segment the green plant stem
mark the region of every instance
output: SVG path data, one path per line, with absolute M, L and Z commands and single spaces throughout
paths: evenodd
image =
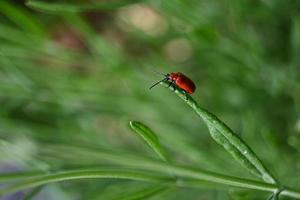
M 135 171 L 131 171 L 120 169 L 122 170 L 76 170 L 50 174 L 30 179 L 16 184 L 0 190 L 0 196 L 10 193 L 25 189 L 42 185 L 49 183 L 57 182 L 76 179 L 86 179 L 103 178 L 126 179 L 143 181 L 152 182 L 167 182 L 171 180 L 168 176 L 156 176 L 150 175 L 146 173 Z
M 66 145 L 52 145 L 55 151 L 51 152 L 57 156 L 57 151 L 62 152 L 69 151 L 67 152 L 72 152 L 72 156 L 76 151 L 76 157 L 83 157 L 83 158 L 87 155 L 94 160 L 105 160 L 116 164 L 128 166 L 140 169 L 153 171 L 165 173 L 169 175 L 171 171 L 175 176 L 188 178 L 226 185 L 248 189 L 254 189 L 263 191 L 276 192 L 281 188 L 277 184 L 273 184 L 256 181 L 225 175 L 220 174 L 197 168 L 198 169 L 192 169 L 188 167 L 182 166 L 178 166 L 173 164 L 155 160 L 144 157 L 117 151 L 99 150 L 75 147 L 70 147 L 66 148 Z M 291 197 L 300 199 L 300 191 L 295 190 L 287 188 L 281 192 L 280 195 L 290 196 Z M 45 148 L 49 148 L 46 145 Z
M 35 176 L 44 175 L 45 173 L 46 172 L 38 171 L 34 171 L 30 172 L 17 172 L 5 174 L 0 174 L 0 183 L 5 182 L 17 180 L 22 179 L 31 178 Z
M 108 170 L 87 170 L 67 171 L 54 174 L 50 174 L 19 183 L 8 188 L 0 189 L 0 195 L 6 194 L 20 190 L 45 184 L 55 182 L 76 179 L 99 178 L 112 178 L 136 180 L 151 182 L 164 182 L 176 184 L 177 186 L 186 187 L 196 186 L 197 183 L 190 184 L 183 180 L 177 181 L 169 176 L 170 170 L 179 177 L 188 178 L 226 185 L 235 187 L 258 190 L 271 192 L 275 193 L 278 189 L 278 185 L 251 180 L 234 177 L 197 169 L 192 169 L 187 167 L 172 165 L 164 162 L 151 160 L 145 160 L 141 159 L 141 165 L 134 164 L 133 166 L 151 170 L 153 175 L 153 171 L 161 172 L 167 174 L 166 176 L 158 176 L 148 175 L 151 174 L 137 171 L 130 171 L 122 169 Z M 281 192 L 281 195 L 287 196 L 300 199 L 300 192 L 292 189 L 287 188 Z M 111 155 L 109 160 L 119 160 L 114 162 L 126 164 L 133 163 L 135 161 L 129 158 L 125 159 L 122 155 L 118 156 Z

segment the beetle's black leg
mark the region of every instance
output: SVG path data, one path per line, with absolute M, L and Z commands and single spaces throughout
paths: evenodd
M 173 82 L 170 82 L 169 87 L 171 87 L 173 91 L 175 90 L 175 86 Z
M 185 95 L 185 99 L 187 102 L 188 98 L 188 95 L 186 91 L 184 89 L 183 91 Z
M 176 83 L 173 79 L 172 84 L 174 92 L 176 89 Z
M 172 86 L 173 91 L 175 91 L 177 87 L 176 84 L 177 83 L 173 80 L 170 80 L 169 83 L 168 87 Z

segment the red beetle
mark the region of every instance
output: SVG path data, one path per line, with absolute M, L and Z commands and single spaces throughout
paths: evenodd
M 192 80 L 188 78 L 188 77 L 183 74 L 179 72 L 175 73 L 171 73 L 164 75 L 165 77 L 164 79 L 156 83 L 150 87 L 150 89 L 157 85 L 161 82 L 165 81 L 169 81 L 170 83 L 170 85 L 176 86 L 183 90 L 187 93 L 191 94 L 195 92 L 196 87 Z

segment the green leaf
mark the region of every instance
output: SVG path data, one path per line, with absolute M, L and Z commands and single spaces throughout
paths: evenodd
M 169 87 L 169 83 L 166 81 L 161 83 L 168 87 L 172 90 L 180 97 L 190 106 L 191 106 L 196 113 L 202 118 L 208 127 L 210 133 L 212 137 L 215 141 L 226 149 L 239 163 L 246 168 L 255 175 L 261 178 L 268 183 L 276 183 L 276 181 L 257 156 L 245 142 L 236 134 L 224 123 L 218 118 L 213 114 L 206 110 L 200 107 L 197 103 L 192 97 L 182 90 L 178 88 L 173 89 L 172 87 Z
M 111 2 L 105 2 L 75 3 L 58 3 L 60 2 L 54 3 L 34 0 L 30 0 L 28 1 L 27 1 L 26 5 L 34 9 L 35 9 L 46 12 L 55 13 L 74 13 L 87 11 L 106 10 L 110 10 L 117 9 L 126 5 L 136 3 L 141 0 L 122 0 Z
M 260 176 L 260 174 L 257 170 L 255 166 L 250 162 L 248 160 L 236 147 L 229 142 L 227 140 L 225 136 L 224 136 L 217 130 L 212 126 L 208 125 L 210 133 L 212 137 L 216 142 L 224 147 L 232 156 L 244 166 L 250 171 L 257 176 Z
M 140 122 L 134 121 L 130 121 L 130 126 L 134 132 L 138 134 L 152 149 L 162 160 L 167 161 L 167 159 L 163 150 L 160 145 L 159 140 L 155 133 L 148 127 Z

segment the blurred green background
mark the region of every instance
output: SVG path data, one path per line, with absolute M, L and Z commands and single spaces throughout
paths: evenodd
M 51 149 L 51 145 L 78 146 L 124 150 L 150 156 L 154 153 L 129 130 L 128 120 L 140 120 L 156 131 L 162 144 L 175 162 L 235 176 L 253 178 L 218 145 L 212 140 L 205 125 L 186 104 L 165 88 L 160 86 L 148 91 L 149 86 L 161 78 L 155 71 L 163 73 L 180 71 L 190 77 L 198 87 L 193 96 L 198 102 L 225 122 L 246 141 L 282 183 L 300 188 L 300 26 L 300 1 L 294 0 L 210 0 L 154 0 L 126 1 L 122 0 L 108 1 L 50 1 L 58 6 L 51 10 L 34 9 L 20 0 L 0 0 L 0 172 L 65 169 L 72 167 L 88 167 L 107 164 L 102 162 L 65 156 L 73 152 Z M 120 194 L 145 188 L 147 184 L 132 181 L 82 180 L 48 185 L 34 199 L 113 199 Z M 149 198 L 156 199 L 267 199 L 267 195 L 251 191 L 208 188 L 197 189 L 176 189 Z M 93 3 L 104 3 L 102 7 L 93 7 Z M 15 194 L 8 199 L 17 199 Z

